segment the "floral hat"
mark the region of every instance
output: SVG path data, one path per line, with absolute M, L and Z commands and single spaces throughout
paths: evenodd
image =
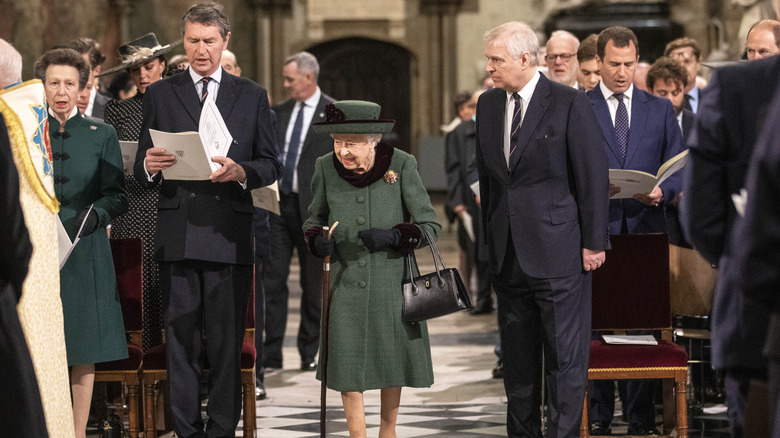
M 372 102 L 357 100 L 344 100 L 331 103 L 325 107 L 326 116 L 326 121 L 317 123 L 311 125 L 315 132 L 327 134 L 385 134 L 391 132 L 396 120 L 384 119 L 379 119 L 379 115 L 381 110 L 381 106 Z

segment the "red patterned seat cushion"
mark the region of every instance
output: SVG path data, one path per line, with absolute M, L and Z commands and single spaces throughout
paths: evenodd
M 660 340 L 656 346 L 644 345 L 611 345 L 600 340 L 591 340 L 589 369 L 616 368 L 646 368 L 669 367 L 687 367 L 687 354 L 684 348 L 670 341 Z

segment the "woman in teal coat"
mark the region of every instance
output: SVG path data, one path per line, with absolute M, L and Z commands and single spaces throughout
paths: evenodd
M 425 243 L 419 227 L 423 227 L 433 236 L 438 237 L 441 226 L 417 171 L 414 157 L 381 141 L 381 135 L 391 131 L 394 121 L 379 119 L 380 105 L 362 101 L 339 101 L 326 107 L 327 121 L 311 125 L 316 132 L 332 134 L 335 151 L 318 158 L 312 182 L 313 200 L 309 208 L 310 216 L 303 227 L 312 253 L 319 256 L 331 255 L 330 287 L 331 295 L 328 340 L 327 383 L 329 388 L 340 391 L 351 437 L 366 436 L 363 390 L 381 389 L 381 413 L 380 436 L 395 436 L 395 426 L 402 387 L 430 387 L 434 382 L 426 322 L 411 324 L 402 321 L 402 282 L 404 274 L 404 255 Z M 331 239 L 321 235 L 322 227 L 339 221 Z
M 50 113 L 48 120 L 53 157 L 53 169 L 56 195 L 60 205 L 59 217 L 71 241 L 75 239 L 83 222 L 80 238 L 60 272 L 60 283 L 68 364 L 71 368 L 71 380 L 76 437 L 85 436 L 94 377 L 94 364 L 127 358 L 128 353 L 111 252 L 106 229 L 111 220 L 127 210 L 128 200 L 125 190 L 121 154 L 115 130 L 108 125 L 83 118 L 76 107 L 79 90 L 84 88 L 90 71 L 80 54 L 71 49 L 54 49 L 48 51 L 36 62 L 35 73 L 43 82 Z

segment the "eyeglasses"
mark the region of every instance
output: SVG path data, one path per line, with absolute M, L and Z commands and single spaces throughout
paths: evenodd
M 558 54 L 556 55 L 550 54 L 545 56 L 545 60 L 546 59 L 548 63 L 554 63 L 556 59 L 556 58 L 560 57 L 561 61 L 565 63 L 571 60 L 572 57 L 576 55 L 577 54 Z

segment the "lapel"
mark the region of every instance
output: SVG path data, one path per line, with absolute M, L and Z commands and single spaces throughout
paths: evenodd
M 493 172 L 491 172 L 505 183 L 509 182 L 507 166 L 503 151 L 504 145 L 504 134 L 505 114 L 507 102 L 506 92 L 501 89 L 495 89 L 484 94 L 480 99 L 485 98 L 490 99 L 487 104 L 480 108 L 477 116 L 479 122 L 483 115 L 490 125 L 491 126 L 484 126 L 488 131 L 484 134 L 480 134 L 486 139 L 485 143 L 481 147 L 486 166 L 493 168 Z
M 241 89 L 235 77 L 223 71 L 222 76 L 222 82 L 220 83 L 216 101 L 217 108 L 218 108 L 223 119 L 227 121 L 238 98 L 238 94 Z
M 602 93 L 599 84 L 587 93 L 588 94 L 595 113 L 609 148 L 618 163 L 622 163 L 622 155 L 617 140 L 615 130 L 607 103 Z
M 519 161 L 524 152 L 533 133 L 550 105 L 551 85 L 549 79 L 537 72 L 541 76 L 533 93 L 525 114 L 523 115 L 522 122 L 518 136 L 517 151 L 511 156 L 510 169 L 516 169 Z
M 312 124 L 322 122 L 326 120 L 325 111 L 325 106 L 331 102 L 332 102 L 326 94 L 322 94 L 315 109 L 311 122 Z M 301 151 L 301 156 L 304 150 L 306 150 L 313 140 L 314 136 L 320 134 L 316 134 L 310 125 L 308 128 L 307 133 L 304 139 L 303 145 Z
M 186 71 L 174 76 L 170 79 L 174 93 L 180 101 L 185 110 L 190 116 L 197 127 L 199 121 L 201 108 L 196 89 L 188 70 Z
M 631 163 L 632 159 L 638 152 L 640 141 L 643 135 L 649 111 L 648 104 L 648 96 L 645 92 L 634 87 L 630 122 L 628 143 L 626 159 L 624 168 L 631 168 L 628 163 Z

